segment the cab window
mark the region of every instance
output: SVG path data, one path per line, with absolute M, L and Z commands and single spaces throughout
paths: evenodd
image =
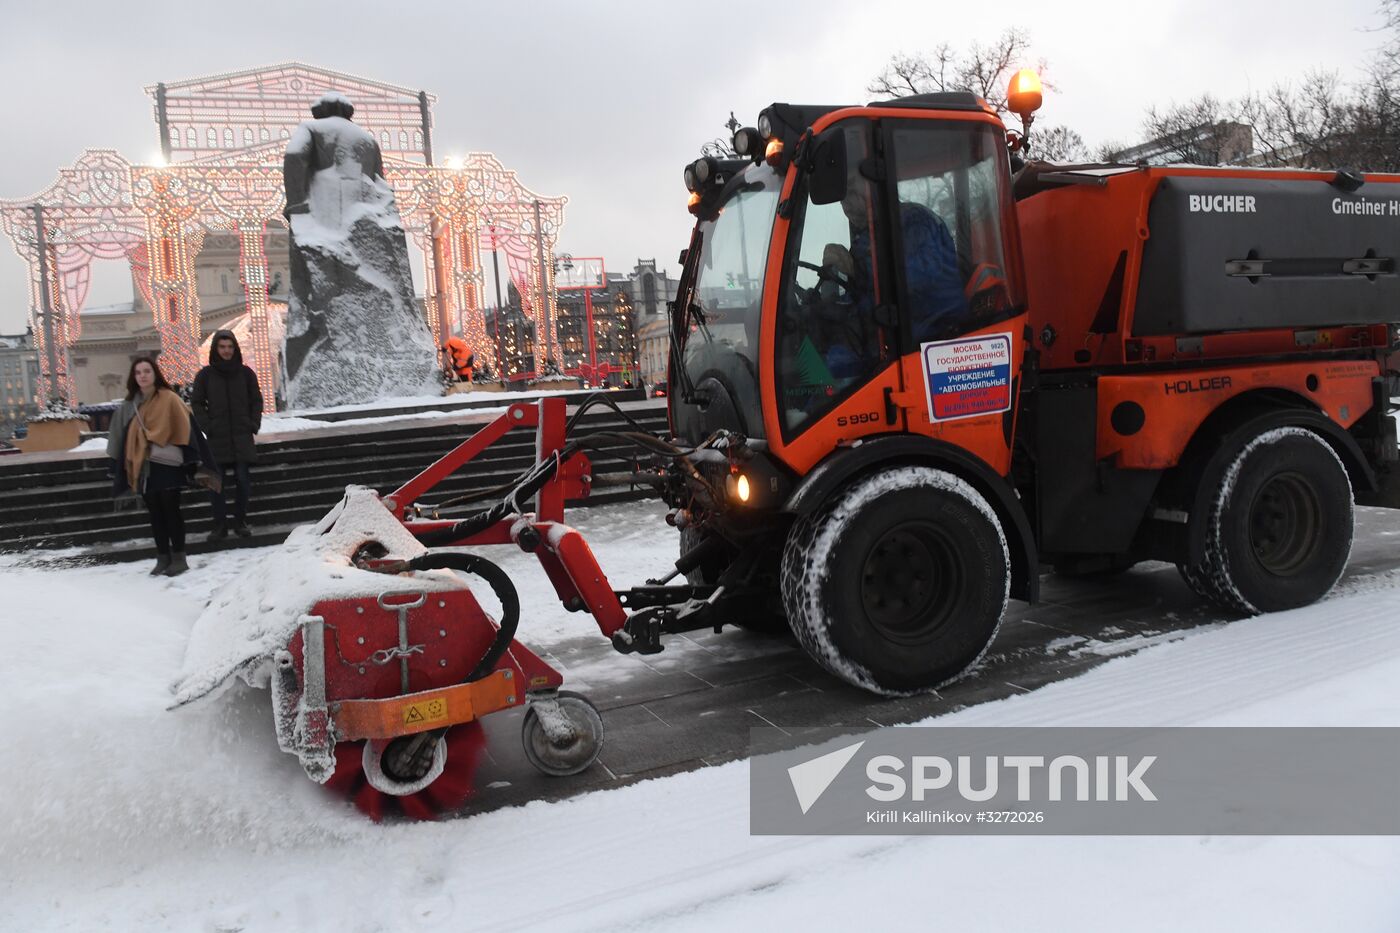
M 790 227 L 783 288 L 779 300 L 777 379 L 784 431 L 790 434 L 830 409 L 866 381 L 880 368 L 886 356 L 884 334 L 876 322 L 875 310 L 886 298 L 876 260 L 881 232 L 877 187 L 858 173 L 858 166 L 870 153 L 869 122 L 852 120 L 845 128 L 848 170 L 846 197 L 839 203 L 815 204 L 806 195 Z
M 1010 316 L 1019 304 L 1019 283 L 1010 277 L 1003 242 L 1003 219 L 1008 216 L 1010 197 L 1005 141 L 995 128 L 978 122 L 899 121 L 892 125 L 891 136 L 899 218 L 895 234 L 899 239 L 897 256 L 902 280 L 902 314 L 913 344 L 955 336 Z

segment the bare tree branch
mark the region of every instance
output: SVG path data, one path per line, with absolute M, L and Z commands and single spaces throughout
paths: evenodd
M 974 42 L 965 53 L 959 53 L 945 42 L 928 55 L 901 53 L 894 55 L 881 73 L 866 88 L 873 95 L 903 96 L 927 93 L 967 90 L 983 98 L 1001 114 L 1007 113 L 1006 91 L 1011 75 L 1025 63 L 1030 53 L 1030 37 L 1023 29 L 1007 29 L 992 43 Z M 1047 63 L 1042 59 L 1037 64 L 1037 70 L 1044 73 Z
M 1062 126 L 1038 128 L 1033 137 L 1032 157 L 1060 163 L 1071 163 L 1087 161 L 1089 157 L 1089 150 L 1080 134 L 1072 129 Z

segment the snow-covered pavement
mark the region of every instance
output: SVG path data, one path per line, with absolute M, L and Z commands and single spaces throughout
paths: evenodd
M 0 657 L 0 713 L 7 741 L 0 773 L 0 930 L 120 930 L 831 929 L 879 925 L 887 929 L 1396 930 L 1400 924 L 1400 840 L 1387 838 L 750 837 L 746 763 L 736 762 L 552 803 L 539 802 L 439 824 L 374 826 L 306 780 L 295 761 L 276 749 L 266 694 L 240 687 L 218 703 L 165 713 L 190 626 L 216 585 L 252 565 L 259 551 L 219 553 L 182 579 L 155 581 L 132 565 L 46 570 L 0 564 L 5 652 Z M 1107 662 L 1080 677 L 945 716 L 939 723 L 969 725 L 1400 725 L 1400 580 L 1382 568 L 1313 608 L 1225 624 Z M 636 505 L 583 511 L 577 517 L 610 573 L 633 582 L 665 570 L 674 554 L 674 533 Z M 545 587 L 521 585 L 531 643 L 544 647 L 591 633 L 591 620 L 562 611 Z

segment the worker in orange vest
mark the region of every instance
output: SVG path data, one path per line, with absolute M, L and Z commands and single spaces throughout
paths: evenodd
M 443 343 L 442 350 L 446 359 L 446 367 L 452 371 L 459 381 L 471 383 L 473 379 L 474 354 L 471 348 L 461 337 L 451 336 Z

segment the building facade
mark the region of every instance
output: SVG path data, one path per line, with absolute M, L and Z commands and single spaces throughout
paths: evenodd
M 639 371 L 643 384 L 649 389 L 668 379 L 670 336 L 669 320 L 664 318 L 647 321 L 640 326 L 637 333 L 637 339 L 639 350 Z
M 495 345 L 497 358 L 500 362 L 500 371 L 497 375 L 506 382 L 524 383 L 533 375 L 535 331 L 534 320 L 523 312 L 519 293 L 512 283 L 508 283 L 506 308 L 487 307 L 484 313 L 485 332 L 488 339 Z
M 633 304 L 627 277 L 609 274 L 607 283 L 594 287 L 559 289 L 557 328 L 562 356 L 561 367 L 567 374 L 576 375 L 590 385 L 620 385 L 636 380 L 637 358 Z
M 668 303 L 675 298 L 678 282 L 652 260 L 638 260 L 630 274 L 597 272 L 596 282 L 557 286 L 554 325 L 558 339 L 559 358 L 554 360 L 557 369 L 592 386 L 652 385 L 666 379 L 669 348 Z M 520 296 L 512 281 L 507 283 L 507 308 L 484 308 L 485 335 L 501 362 L 500 377 L 508 382 L 523 383 L 537 376 L 534 357 L 535 331 L 531 316 L 522 309 Z
M 36 397 L 39 390 L 39 365 L 37 351 L 30 333 L 15 335 L 0 335 L 0 438 L 12 437 L 16 428 L 24 424 L 27 418 L 38 413 L 39 407 Z
M 639 259 L 628 279 L 628 287 L 633 300 L 639 374 L 644 385 L 649 388 L 667 379 L 670 339 L 668 304 L 676 298 L 678 280 L 669 276 L 668 271 L 658 269 L 654 259 Z

